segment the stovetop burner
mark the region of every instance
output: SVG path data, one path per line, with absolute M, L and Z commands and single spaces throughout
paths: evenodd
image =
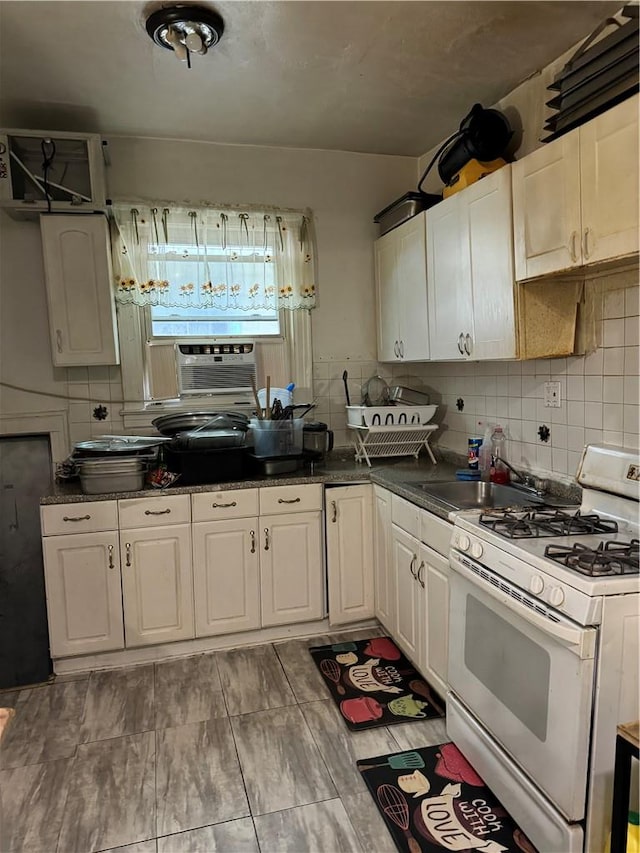
M 632 574 L 640 574 L 640 540 L 632 539 L 630 543 L 614 542 L 600 542 L 597 548 L 591 548 L 580 543 L 575 543 L 571 546 L 564 546 L 551 544 L 545 547 L 545 556 L 569 568 L 589 576 Z
M 618 532 L 618 524 L 614 521 L 603 519 L 596 514 L 569 513 L 555 508 L 523 511 L 503 510 L 495 510 L 480 514 L 479 523 L 489 528 L 499 535 L 514 539 L 518 539 L 589 534 L 610 534 Z

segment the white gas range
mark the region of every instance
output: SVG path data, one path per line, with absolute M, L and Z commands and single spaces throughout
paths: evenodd
M 637 452 L 605 446 L 586 447 L 577 477 L 584 490 L 581 506 L 559 510 L 543 507 L 482 513 L 462 513 L 456 517 L 450 552 L 451 582 L 449 652 L 448 732 L 538 849 L 547 853 L 602 852 L 609 826 L 616 724 L 638 719 L 638 669 L 640 622 L 640 587 L 638 537 L 638 508 L 640 464 Z

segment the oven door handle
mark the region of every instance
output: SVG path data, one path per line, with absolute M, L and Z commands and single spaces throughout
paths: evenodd
M 578 627 L 574 628 L 562 622 L 556 622 L 548 619 L 518 602 L 506 592 L 498 590 L 491 584 L 484 581 L 471 569 L 466 566 L 456 552 L 452 551 L 450 555 L 450 567 L 466 580 L 481 590 L 487 595 L 532 625 L 559 642 L 566 648 L 582 660 L 595 658 L 596 633 L 593 629 Z M 502 581 L 506 587 L 513 588 L 510 583 Z

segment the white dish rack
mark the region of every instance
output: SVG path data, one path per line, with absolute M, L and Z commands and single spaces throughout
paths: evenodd
M 371 468 L 371 458 L 399 456 L 414 456 L 416 459 L 424 446 L 432 462 L 437 463 L 429 444 L 430 436 L 439 426 L 429 422 L 438 410 L 436 405 L 427 406 L 392 406 L 381 407 L 347 406 L 347 425 L 354 433 L 355 460 L 359 462 L 364 460 Z

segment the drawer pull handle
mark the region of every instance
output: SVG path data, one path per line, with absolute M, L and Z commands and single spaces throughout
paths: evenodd
M 112 545 L 108 545 L 108 549 L 109 561 L 108 566 L 109 570 L 114 568 L 113 556 L 114 546 Z
M 212 503 L 212 507 L 215 508 L 228 508 L 237 506 L 237 501 L 233 501 L 229 503 Z
M 292 504 L 299 503 L 301 499 L 298 496 L 297 498 L 291 499 L 285 499 L 279 498 L 278 501 L 279 504 Z
M 265 540 L 265 546 L 264 551 L 268 551 L 270 547 L 269 530 L 268 528 L 264 528 Z
M 91 518 L 90 514 L 86 514 L 88 515 L 77 517 L 70 517 L 64 516 L 63 519 L 64 522 L 78 522 L 88 520 Z
M 149 510 L 145 510 L 145 515 L 149 516 L 152 515 L 156 516 L 161 515 L 168 514 L 172 511 L 171 510 L 170 508 L 165 508 L 167 509 L 155 511 Z
M 131 546 L 130 542 L 125 544 L 126 554 L 126 566 L 131 566 Z
M 332 522 L 335 523 L 337 522 L 337 505 L 336 501 L 331 501 L 332 511 Z
M 255 532 L 254 530 L 250 530 L 251 552 L 253 555 L 256 551 L 256 537 Z
M 422 578 L 422 571 L 424 570 L 425 566 L 425 562 L 421 561 L 420 565 L 417 572 L 417 579 L 423 589 L 425 588 L 425 584 L 423 579 Z

